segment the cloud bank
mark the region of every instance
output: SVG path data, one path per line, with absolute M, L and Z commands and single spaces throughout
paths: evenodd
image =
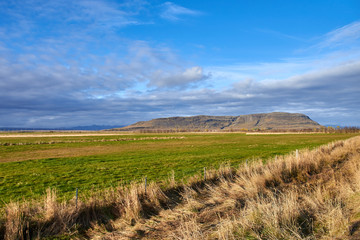
M 234 115 L 278 111 L 299 112 L 304 113 L 322 124 L 360 125 L 359 99 L 360 85 L 360 73 L 359 22 L 354 22 L 325 34 L 317 43 L 310 47 L 317 50 L 315 54 L 307 52 L 305 56 L 269 62 L 210 66 L 190 61 L 183 57 L 177 50 L 165 44 L 125 37 L 119 33 L 119 29 L 155 23 L 157 18 L 148 13 L 149 9 L 159 9 L 146 1 L 127 1 L 120 3 L 104 1 L 83 0 L 74 2 L 33 1 L 15 2 L 10 9 L 8 1 L 1 4 L 2 8 L 11 10 L 0 12 L 7 21 L 0 24 L 0 126 L 27 127 L 57 127 L 83 125 L 122 125 L 159 117 L 201 115 Z M 201 16 L 201 12 L 189 9 L 171 2 L 164 2 L 160 7 L 156 17 L 168 20 L 173 24 L 186 16 Z M 30 8 L 34 15 L 27 15 Z

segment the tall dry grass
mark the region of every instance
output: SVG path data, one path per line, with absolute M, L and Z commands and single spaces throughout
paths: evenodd
M 182 212 L 186 214 L 187 218 L 178 219 L 180 226 L 187 226 L 187 222 L 191 224 L 190 232 L 201 233 L 203 239 L 346 239 L 352 237 L 349 228 L 353 216 L 359 213 L 359 209 L 352 209 L 351 205 L 360 205 L 360 202 L 354 203 L 352 198 L 360 194 L 360 138 L 356 137 L 350 140 L 333 143 L 313 151 L 303 150 L 298 157 L 294 155 L 285 156 L 266 164 L 259 162 L 243 166 L 234 174 L 222 175 L 217 183 L 196 191 L 192 189 L 191 199 L 186 195 L 186 202 L 182 208 Z M 174 238 L 192 235 L 181 230 Z M 186 213 L 183 209 L 191 210 Z M 197 196 L 194 192 L 198 192 Z
M 202 175 L 195 176 L 184 183 L 175 181 L 174 175 L 170 174 L 168 187 L 161 189 L 158 184 L 152 183 L 145 189 L 143 184 L 133 184 L 128 187 L 120 187 L 95 193 L 79 202 L 75 209 L 75 198 L 67 202 L 57 202 L 56 191 L 49 189 L 41 202 L 9 203 L 0 219 L 0 238 L 9 239 L 39 239 L 44 237 L 66 235 L 73 238 L 114 239 L 224 239 L 356 239 L 360 217 L 360 136 L 354 138 L 329 144 L 312 151 L 305 150 L 285 156 L 281 156 L 265 164 L 261 160 L 245 164 L 236 169 L 225 164 L 217 170 L 206 170 L 206 181 Z
M 43 237 L 65 234 L 74 235 L 96 224 L 105 223 L 109 223 L 112 219 L 121 218 L 126 220 L 130 223 L 146 217 L 152 214 L 156 214 L 168 200 L 158 185 L 152 183 L 147 186 L 146 193 L 143 185 L 133 184 L 129 187 L 120 187 L 106 191 L 94 193 L 84 201 L 79 200 L 76 209 L 75 199 L 68 202 L 57 202 L 56 190 L 48 189 L 46 194 L 42 202 L 10 203 L 6 205 L 3 220 L 0 220 L 1 226 L 0 239 L 39 239 Z

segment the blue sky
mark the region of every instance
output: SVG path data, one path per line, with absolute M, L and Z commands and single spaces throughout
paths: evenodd
M 0 126 L 27 127 L 56 127 L 84 125 L 124 125 L 160 117 L 203 115 L 236 115 L 280 111 L 305 113 L 321 124 L 360 125 L 360 1 L 348 0 L 284 1 L 280 0 L 216 1 L 149 1 L 81 0 L 75 1 L 11 0 L 0 2 Z

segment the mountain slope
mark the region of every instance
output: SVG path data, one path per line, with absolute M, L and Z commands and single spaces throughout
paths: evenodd
M 274 113 L 267 113 L 233 116 L 204 116 L 204 115 L 189 117 L 180 117 L 160 118 L 147 121 L 143 121 L 118 129 L 121 130 L 135 131 L 138 130 L 225 130 L 256 129 L 295 129 L 318 128 L 322 126 L 304 114 L 296 113 L 272 112 Z

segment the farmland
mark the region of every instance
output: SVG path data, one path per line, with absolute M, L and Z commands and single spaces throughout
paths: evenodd
M 161 182 L 169 178 L 169 175 L 173 170 L 176 180 L 185 179 L 190 176 L 201 172 L 204 167 L 211 168 L 216 168 L 223 163 L 229 163 L 234 167 L 247 161 L 255 161 L 259 158 L 264 160 L 291 152 L 296 149 L 313 148 L 332 141 L 345 139 L 355 135 L 353 134 L 302 134 L 270 135 L 246 135 L 242 133 L 182 133 L 160 134 L 102 134 L 53 134 L 37 133 L 32 135 L 20 134 L 13 136 L 3 133 L 0 136 L 0 205 L 12 200 L 35 199 L 43 195 L 47 187 L 56 188 L 60 198 L 68 199 L 73 196 L 77 187 L 83 195 L 93 190 L 106 188 L 141 180 L 146 176 L 149 181 Z

